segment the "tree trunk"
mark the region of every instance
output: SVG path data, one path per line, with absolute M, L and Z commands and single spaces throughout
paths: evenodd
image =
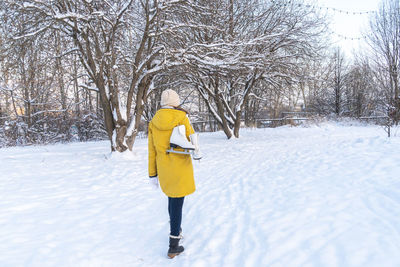
M 214 99 L 217 107 L 218 113 L 221 119 L 220 125 L 222 128 L 222 129 L 229 140 L 232 136 L 232 132 L 225 117 L 225 113 L 223 104 L 221 98 L 222 97 L 220 92 L 219 91 L 219 79 L 217 76 L 216 79 L 214 87 Z
M 74 58 L 74 64 L 73 62 L 74 70 L 74 91 L 75 99 L 75 110 L 76 116 L 80 117 L 80 103 L 79 105 L 80 99 L 79 94 L 78 75 L 78 70 L 77 63 L 75 57 Z M 91 112 L 91 102 L 90 91 L 88 91 L 89 97 L 89 109 Z
M 337 85 L 335 88 L 335 112 L 339 117 L 340 113 L 340 93 Z
M 58 33 L 55 35 L 56 39 L 56 51 L 57 55 L 55 65 L 57 72 L 58 83 L 60 94 L 62 110 L 64 110 L 64 118 L 65 120 L 65 116 L 67 107 L 66 100 L 66 96 L 64 84 L 64 72 L 62 68 L 61 56 L 61 52 L 60 37 Z
M 111 142 L 111 150 L 114 151 L 116 150 L 115 146 L 114 131 L 115 127 L 113 118 L 113 114 L 111 108 L 109 100 L 107 98 L 105 86 L 103 77 L 101 76 L 95 80 L 96 85 L 100 92 L 99 94 L 101 106 L 103 110 L 105 126 L 109 139 Z M 117 137 L 117 133 L 115 133 L 115 138 Z
M 241 111 L 237 111 L 236 114 L 236 118 L 234 126 L 234 136 L 237 138 L 239 138 L 239 134 L 241 123 L 241 117 L 242 113 Z

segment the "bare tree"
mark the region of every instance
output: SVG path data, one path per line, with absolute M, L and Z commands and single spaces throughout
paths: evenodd
M 343 99 L 342 99 L 344 91 L 344 86 L 345 84 L 347 67 L 345 62 L 344 55 L 340 48 L 336 48 L 333 54 L 333 77 L 332 85 L 333 83 L 334 102 L 334 111 L 337 116 L 341 115 L 342 113 Z
M 159 15 L 169 5 L 155 1 L 87 1 L 83 0 L 79 1 L 64 0 L 54 1 L 40 1 L 29 0 L 21 4 L 11 1 L 7 1 L 10 9 L 15 10 L 16 14 L 25 16 L 30 27 L 29 32 L 14 37 L 25 40 L 50 29 L 54 29 L 74 45 L 73 49 L 79 56 L 81 63 L 94 86 L 87 84 L 83 86 L 89 90 L 98 91 L 101 105 L 104 115 L 104 122 L 113 151 L 123 151 L 132 148 L 146 101 L 148 91 L 151 85 L 154 75 L 162 69 L 163 61 L 158 58 L 164 47 L 157 42 L 159 25 L 157 20 Z M 62 72 L 58 72 L 61 86 Z M 64 89 L 60 87 L 61 96 Z M 60 70 L 60 59 L 57 64 Z M 70 52 L 64 50 L 64 54 Z
M 374 76 L 374 72 L 367 58 L 360 57 L 355 59 L 355 61 L 349 69 L 345 85 L 345 90 L 344 94 L 346 106 L 346 115 L 356 117 L 375 115 L 379 108 L 379 101 L 380 99 L 378 85 Z
M 378 12 L 370 19 L 370 34 L 368 34 L 369 43 L 375 54 L 375 62 L 379 69 L 381 69 L 384 76 L 380 78 L 383 82 L 382 84 L 389 94 L 388 104 L 397 122 L 400 120 L 400 97 L 399 93 L 400 75 L 399 71 L 400 67 L 400 3 L 396 0 L 383 0 Z
M 294 72 L 299 58 L 315 55 L 318 44 L 318 38 L 323 30 L 324 23 L 310 10 L 301 5 L 294 3 L 289 3 L 285 6 L 265 1 L 213 1 L 203 0 L 179 13 L 175 12 L 175 27 L 182 27 L 182 35 L 171 36 L 170 40 L 178 50 L 177 54 L 185 64 L 184 75 L 188 83 L 199 92 L 209 111 L 229 139 L 233 136 L 238 137 L 243 113 L 250 97 L 258 97 L 254 94 L 254 90 L 263 81 L 277 87 L 281 80 L 289 81 L 294 79 Z

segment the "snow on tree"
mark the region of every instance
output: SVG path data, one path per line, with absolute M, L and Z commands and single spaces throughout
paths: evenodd
M 112 150 L 121 152 L 127 149 L 132 149 L 150 86 L 155 75 L 162 70 L 165 61 L 159 57 L 164 48 L 158 41 L 159 26 L 157 22 L 158 17 L 168 5 L 157 1 L 84 1 L 39 1 L 30 0 L 21 2 L 7 1 L 8 7 L 17 16 L 23 17 L 31 28 L 13 37 L 16 39 L 27 40 L 51 29 L 56 29 L 58 34 L 62 34 L 67 40 L 73 44 L 74 50 L 79 54 L 80 61 L 92 83 L 91 90 L 96 90 L 100 95 L 101 106 L 104 113 L 104 122 L 111 144 Z
M 305 58 L 314 56 L 318 49 L 318 38 L 324 30 L 324 23 L 312 10 L 296 3 L 295 1 L 289 2 L 284 6 L 268 1 L 246 1 L 236 0 L 224 1 L 220 0 L 216 1 L 203 0 L 195 3 L 187 2 L 185 9 L 178 9 L 170 13 L 168 19 L 181 33 L 177 35 L 174 30 L 167 41 L 176 49 L 176 57 L 185 64 L 181 69 L 182 77 L 193 87 L 197 89 L 199 94 L 207 105 L 208 109 L 225 133 L 227 138 L 238 137 L 244 108 L 249 97 L 258 97 L 252 93 L 261 82 L 276 84 L 283 79 L 289 81 L 295 78 L 293 74 L 299 58 Z
M 397 123 L 400 121 L 400 43 L 400 32 L 399 28 L 400 22 L 400 5 L 398 0 L 383 0 L 377 13 L 370 20 L 370 34 L 368 34 L 368 41 L 374 53 L 374 60 L 378 70 L 382 86 L 385 90 L 388 97 L 387 103 L 390 115 Z

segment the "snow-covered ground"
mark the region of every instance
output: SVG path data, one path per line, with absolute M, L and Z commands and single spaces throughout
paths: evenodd
M 400 137 L 387 138 L 383 129 L 377 126 L 353 126 L 325 123 L 318 126 L 292 128 L 286 127 L 271 129 L 242 130 L 240 139 L 227 141 L 222 133 L 205 133 L 200 135 L 204 159 L 194 164 L 197 191 L 185 199 L 183 225 L 185 253 L 171 260 L 166 258 L 169 228 L 166 197 L 147 183 L 147 139 L 140 139 L 135 143 L 135 152 L 109 156 L 109 142 L 79 143 L 60 145 L 0 149 L 0 266 L 264 266 L 400 266 Z

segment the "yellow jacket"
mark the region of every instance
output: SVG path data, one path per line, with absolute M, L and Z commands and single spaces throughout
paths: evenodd
M 190 155 L 171 153 L 167 153 L 166 150 L 170 148 L 170 138 L 173 128 L 179 125 L 185 125 L 187 139 L 194 131 L 185 112 L 180 110 L 174 109 L 164 108 L 157 111 L 157 112 L 149 124 L 148 135 L 148 148 L 149 152 L 148 157 L 148 166 L 149 176 L 153 176 L 158 175 L 159 183 L 162 190 L 168 197 L 182 197 L 190 194 L 195 191 L 195 187 L 192 162 Z

